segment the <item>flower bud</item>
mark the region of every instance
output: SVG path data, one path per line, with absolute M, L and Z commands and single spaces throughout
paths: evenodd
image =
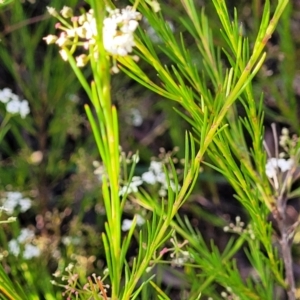
M 47 44 L 52 44 L 56 42 L 58 38 L 57 36 L 53 35 L 49 35 L 43 38 L 43 40 L 45 40 Z
M 83 54 L 82 54 L 76 57 L 76 63 L 78 67 L 83 67 L 87 64 L 89 59 L 87 55 Z
M 55 8 L 51 7 L 47 7 L 48 13 L 53 16 L 56 17 L 59 15 L 56 10 Z
M 66 6 L 65 5 L 61 11 L 60 10 L 61 15 L 65 18 L 69 18 L 73 17 L 73 12 L 72 8 Z

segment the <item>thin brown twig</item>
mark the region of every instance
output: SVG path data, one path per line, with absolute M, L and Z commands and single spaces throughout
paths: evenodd
M 281 233 L 280 243 L 285 269 L 285 275 L 288 286 L 287 290 L 288 298 L 290 300 L 295 300 L 296 289 L 295 285 L 295 281 L 293 271 L 292 259 L 291 248 L 289 240 L 289 235 L 287 231 Z
M 288 300 L 295 300 L 296 291 L 295 280 L 293 270 L 293 263 L 291 251 L 291 236 L 290 227 L 287 223 L 286 204 L 286 200 L 282 195 L 277 198 L 277 209 L 272 213 L 277 222 L 278 227 L 280 234 L 279 241 L 281 249 L 281 252 L 284 264 L 285 272 L 285 278 L 288 285 L 287 290 Z
M 40 22 L 44 20 L 49 19 L 51 16 L 47 14 L 42 14 L 44 15 L 41 15 L 27 19 L 18 23 L 11 25 L 5 27 L 2 33 L 3 36 L 7 35 L 14 31 L 24 27 L 28 25 L 29 25 Z

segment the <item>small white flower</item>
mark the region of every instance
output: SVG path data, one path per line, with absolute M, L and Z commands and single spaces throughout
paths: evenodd
M 121 14 L 120 19 L 124 22 L 134 19 L 132 20 L 141 20 L 142 16 L 139 12 L 135 11 L 131 6 L 127 6 L 126 8 L 121 10 Z
M 86 29 L 86 33 L 85 38 L 88 40 L 94 38 L 96 35 L 97 37 L 97 28 L 95 19 L 93 19 L 89 22 L 84 23 L 83 27 Z
M 167 192 L 166 189 L 161 188 L 158 192 L 159 196 L 162 197 L 166 197 L 167 196 Z
M 67 29 L 65 30 L 68 38 L 73 38 L 77 35 L 81 36 L 79 34 L 79 30 L 81 27 L 77 28 Z
M 6 108 L 7 112 L 12 113 L 10 114 L 15 114 L 19 112 L 20 106 L 20 101 L 15 99 L 10 101 L 7 104 Z
M 132 220 L 126 219 L 124 219 L 122 223 L 122 228 L 121 226 L 122 231 L 129 231 L 132 226 L 133 220 L 132 218 Z M 145 219 L 142 216 L 138 215 L 137 216 L 136 224 L 139 226 L 143 225 L 145 223 Z
M 136 224 L 140 226 L 144 224 L 145 223 L 145 219 L 140 215 L 138 213 L 137 218 Z
M 35 257 L 39 257 L 41 253 L 40 249 L 36 246 L 31 244 L 26 244 L 24 250 L 23 255 L 24 259 L 30 259 Z
M 7 88 L 2 89 L 4 90 L 0 90 L 0 102 L 5 103 L 7 103 L 11 98 L 13 94 L 11 89 Z
M 8 243 L 8 247 L 9 253 L 10 251 L 13 255 L 18 256 L 20 252 L 20 247 L 18 242 L 16 241 L 18 240 L 13 239 L 14 240 L 10 240 Z
M 22 212 L 26 212 L 31 206 L 31 200 L 28 198 L 24 198 L 22 194 L 19 192 L 7 192 L 6 195 L 6 197 L 1 199 L 2 204 L 3 206 L 6 210 L 7 214 L 11 215 L 18 206 L 20 207 L 20 211 Z
M 162 171 L 161 173 L 157 173 L 156 176 L 158 182 L 159 182 L 167 188 L 167 183 L 166 174 Z
M 167 194 L 168 186 L 167 177 L 165 173 L 164 174 L 163 166 L 162 162 L 152 161 L 151 161 L 150 165 L 149 170 L 141 175 L 142 180 L 147 183 L 153 185 L 158 183 L 161 185 L 159 191 L 159 196 L 164 198 Z M 169 182 L 170 188 L 174 191 L 178 190 L 175 184 L 171 179 Z M 178 186 L 178 189 L 180 189 L 180 186 Z
M 161 174 L 163 171 L 163 167 L 162 162 L 152 161 L 151 161 L 149 169 L 150 170 L 152 171 L 157 175 Z
M 68 42 L 69 41 L 67 36 L 65 32 L 62 32 L 58 38 L 55 43 L 60 47 L 61 47 L 65 46 Z
M 7 192 L 6 194 L 6 198 L 3 198 L 1 199 L 3 206 L 8 214 L 10 215 L 13 214 L 14 210 L 17 206 L 19 202 L 22 198 L 22 194 L 18 192 Z
M 67 52 L 63 49 L 59 51 L 60 54 L 63 60 L 66 61 L 68 60 L 68 56 Z
M 113 55 L 125 56 L 132 52 L 132 50 L 135 45 L 134 38 L 133 34 L 136 29 L 138 25 L 137 20 L 141 20 L 141 14 L 137 12 L 131 7 L 127 7 L 126 9 L 118 10 L 120 9 L 113 10 L 109 10 L 110 16 L 104 19 L 103 24 L 103 41 L 104 47 L 106 51 Z
M 47 7 L 48 13 L 51 15 L 55 17 L 58 16 L 58 13 L 55 8 L 51 7 Z
M 142 185 L 143 183 L 143 182 L 139 176 L 134 176 L 132 179 L 132 180 L 129 185 L 125 186 L 123 186 L 119 192 L 119 195 L 122 196 L 126 193 L 129 194 L 133 192 L 138 192 L 138 186 Z
M 124 24 L 120 29 L 122 33 L 126 33 L 130 34 L 134 32 L 138 26 L 138 22 L 135 20 L 130 20 L 129 22 Z
M 31 204 L 32 204 L 30 199 L 28 198 L 22 198 L 24 199 L 20 199 L 18 204 L 20 208 L 21 213 L 22 212 L 25 212 L 31 208 Z
M 181 266 L 187 262 L 192 262 L 194 259 L 192 254 L 191 254 L 187 251 L 183 251 L 181 252 L 180 252 L 176 258 L 172 259 L 172 264 L 176 266 Z
M 173 259 L 172 262 L 174 265 L 179 267 L 183 265 L 186 261 L 183 257 L 180 257 Z
M 282 158 L 276 159 L 278 158 L 269 158 L 266 165 L 266 174 L 270 179 L 275 178 L 278 172 L 278 171 L 283 172 L 285 172 L 291 169 L 294 163 L 293 159 L 289 159 L 287 160 Z
M 23 100 L 20 102 L 19 109 L 19 113 L 21 117 L 22 118 L 24 119 L 30 112 L 29 104 L 27 100 Z
M 72 8 L 68 7 L 69 6 L 64 6 L 62 10 L 60 11 L 61 15 L 65 18 L 69 18 L 73 16 L 73 12 Z
M 294 162 L 293 159 L 290 159 L 286 160 L 282 158 L 278 160 L 278 165 L 281 170 L 281 172 L 285 172 L 289 170 L 293 167 Z
M 66 272 L 72 272 L 73 268 L 74 270 L 75 265 L 73 263 L 69 263 L 67 267 L 65 269 Z
M 132 223 L 133 221 L 128 219 L 124 219 L 122 223 L 122 228 L 121 226 L 122 231 L 129 231 L 132 225 Z
M 151 171 L 146 171 L 148 172 L 143 173 L 141 177 L 142 177 L 143 181 L 149 184 L 153 185 L 157 182 L 155 174 Z
M 51 34 L 43 38 L 47 44 L 53 44 L 57 41 L 58 37 L 54 35 L 51 35 Z
M 15 207 L 16 209 L 17 203 L 13 200 L 8 200 L 4 203 L 3 204 L 3 205 L 7 214 L 10 215 L 12 215 L 14 212 Z
M 106 18 L 105 20 L 104 18 L 103 24 L 104 30 L 112 34 L 113 35 L 115 35 L 117 32 L 117 25 L 116 21 L 111 18 Z
M 26 228 L 22 228 L 20 234 L 17 239 L 18 242 L 23 244 L 27 242 L 31 242 L 34 239 L 35 235 L 34 231 L 30 229 Z
M 87 64 L 88 60 L 88 56 L 86 54 L 82 54 L 78 56 L 74 59 L 76 59 L 76 63 L 78 67 L 83 67 Z
M 106 50 L 107 51 L 113 55 L 125 56 L 132 52 L 132 49 L 135 45 L 133 36 L 130 34 L 117 35 L 113 37 L 111 37 L 110 33 L 105 31 L 103 34 L 104 44 L 104 46 Z
M 12 114 L 20 114 L 21 117 L 24 118 L 30 113 L 29 105 L 27 100 L 24 100 L 20 101 L 18 96 L 14 94 L 11 94 L 10 99 L 11 99 L 6 105 L 6 111 Z

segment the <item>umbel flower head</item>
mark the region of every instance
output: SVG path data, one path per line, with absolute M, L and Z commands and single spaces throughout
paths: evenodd
M 92 9 L 79 16 L 74 16 L 71 8 L 64 6 L 60 13 L 51 7 L 47 8 L 49 13 L 58 19 L 59 23 L 56 24 L 56 29 L 62 30 L 61 31 L 60 35 L 49 35 L 43 38 L 47 44 L 52 44 L 54 43 L 62 49 L 59 52 L 64 60 L 68 60 L 68 55 L 72 55 L 79 46 L 83 47 L 84 53 L 79 54 L 75 59 L 78 67 L 84 67 L 88 62 L 92 54 L 95 60 L 99 57 L 97 45 L 96 41 L 97 37 L 97 28 L 93 10 Z M 128 6 L 124 9 L 107 9 L 108 15 L 103 22 L 103 46 L 107 53 L 113 56 L 125 56 L 130 55 L 135 45 L 134 38 L 134 32 L 138 26 L 138 22 L 142 17 L 140 13 L 136 11 L 133 7 Z
M 0 90 L 0 102 L 4 103 L 6 106 L 6 111 L 11 114 L 18 114 L 24 119 L 30 112 L 29 104 L 27 100 L 20 100 L 19 96 L 13 93 L 11 89 L 7 88 L 2 89 L 4 90 Z
M 141 20 L 141 14 L 132 9 L 133 8 L 129 6 L 121 10 L 117 9 L 113 10 L 108 9 L 109 15 L 104 21 L 103 25 L 103 41 L 105 50 L 109 53 L 113 55 L 125 56 L 132 52 L 133 47 L 135 46 L 133 33 L 138 26 L 138 20 Z

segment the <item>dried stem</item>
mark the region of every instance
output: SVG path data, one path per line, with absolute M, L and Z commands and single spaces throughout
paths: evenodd
M 296 293 L 295 282 L 293 271 L 293 264 L 291 250 L 291 226 L 289 226 L 287 221 L 286 206 L 286 199 L 282 195 L 277 198 L 277 210 L 272 213 L 277 222 L 278 228 L 280 232 L 279 243 L 280 243 L 281 251 L 285 269 L 285 277 L 287 284 L 287 294 L 289 300 L 296 300 L 295 293 Z
M 288 284 L 287 290 L 288 298 L 290 300 L 295 300 L 295 294 L 296 290 L 295 285 L 295 281 L 293 271 L 292 262 L 291 247 L 289 241 L 289 235 L 287 231 L 288 230 L 284 230 L 286 231 L 281 233 L 280 243 L 285 269 L 285 273 L 286 281 Z

